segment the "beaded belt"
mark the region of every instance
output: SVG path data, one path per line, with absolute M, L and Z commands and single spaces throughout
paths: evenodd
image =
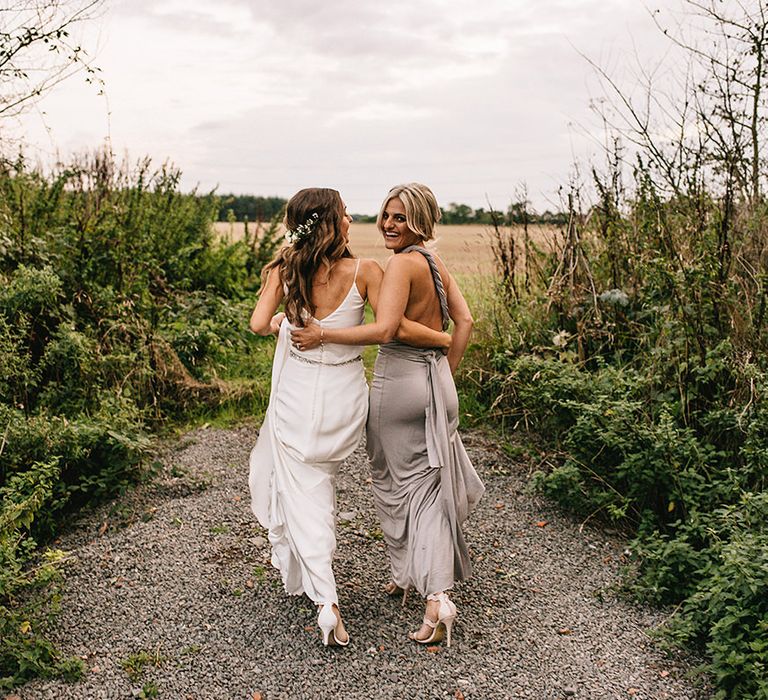
M 290 356 L 298 360 L 307 364 L 330 366 L 342 366 L 352 364 L 362 360 L 361 356 L 358 356 L 351 359 L 336 363 L 330 363 L 312 359 L 300 355 L 291 350 L 289 351 Z

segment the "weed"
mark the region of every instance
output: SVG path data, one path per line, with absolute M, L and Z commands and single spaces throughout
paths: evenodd
M 380 542 L 384 540 L 384 535 L 382 531 L 379 527 L 374 527 L 365 530 L 365 537 L 374 541 Z
M 165 662 L 165 658 L 160 654 L 159 648 L 152 652 L 143 650 L 133 653 L 120 661 L 122 667 L 132 682 L 136 682 L 140 680 L 146 668 L 150 666 L 158 668 Z
M 139 692 L 137 697 L 143 700 L 150 700 L 159 697 L 159 690 L 157 686 L 153 681 L 149 681 L 144 684 Z

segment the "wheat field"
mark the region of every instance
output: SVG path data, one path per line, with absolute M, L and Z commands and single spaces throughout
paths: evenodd
M 438 225 L 433 245 L 453 273 L 465 275 L 487 275 L 493 271 L 494 263 L 492 241 L 495 234 L 490 227 L 479 225 Z M 372 258 L 383 264 L 391 254 L 384 246 L 382 238 L 374 223 L 353 223 L 350 229 L 350 248 L 356 256 Z M 553 250 L 561 233 L 557 227 L 546 225 L 530 225 L 529 230 L 530 239 L 543 250 Z M 232 242 L 242 239 L 244 233 L 244 223 L 215 222 L 215 229 L 221 237 Z M 523 236 L 522 227 L 513 227 L 516 241 L 522 241 Z M 255 225 L 251 223 L 248 228 L 252 232 Z

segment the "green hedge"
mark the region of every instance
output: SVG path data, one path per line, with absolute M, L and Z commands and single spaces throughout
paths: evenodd
M 45 622 L 57 603 L 57 555 L 43 548 L 68 513 L 122 493 L 140 478 L 152 434 L 172 420 L 184 421 L 206 412 L 232 411 L 238 414 L 263 411 L 267 393 L 269 346 L 252 338 L 246 325 L 259 283 L 257 274 L 278 243 L 277 224 L 261 229 L 261 234 L 235 243 L 218 242 L 211 226 L 219 204 L 214 195 L 183 194 L 178 190 L 179 172 L 166 168 L 153 169 L 147 160 L 132 166 L 116 164 L 108 154 L 98 153 L 49 176 L 28 168 L 23 161 L 0 165 L 0 559 L 0 687 L 10 687 L 35 675 L 77 674 L 79 663 L 60 657 L 45 637 Z

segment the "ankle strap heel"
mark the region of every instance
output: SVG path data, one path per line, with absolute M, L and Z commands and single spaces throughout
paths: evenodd
M 423 644 L 440 642 L 442 640 L 444 629 L 447 644 L 450 648 L 452 627 L 457 617 L 457 608 L 445 592 L 427 595 L 427 600 L 435 601 L 439 603 L 437 619 L 434 621 L 425 616 L 423 620 L 423 624 L 433 629 L 431 636 L 425 639 L 419 639 L 413 634 L 410 635 L 412 639 Z

